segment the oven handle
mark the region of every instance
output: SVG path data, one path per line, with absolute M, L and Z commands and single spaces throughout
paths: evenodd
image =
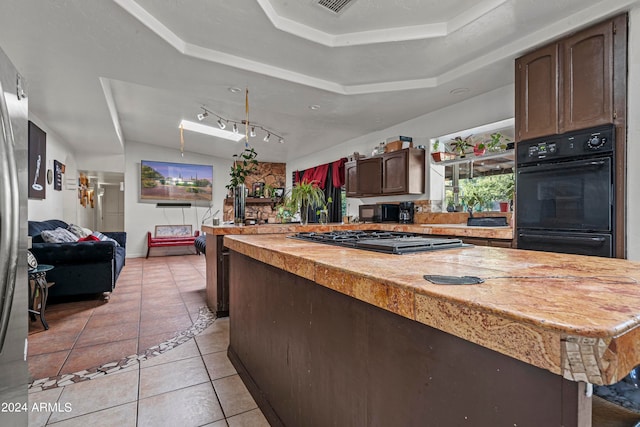
M 561 236 L 537 234 L 519 233 L 519 237 L 530 242 L 543 243 L 552 243 L 563 244 L 570 243 L 574 244 L 578 243 L 584 246 L 590 246 L 595 247 L 600 246 L 606 242 L 605 237 L 590 237 L 568 236 Z
M 590 168 L 594 169 L 601 168 L 607 164 L 607 160 L 601 160 L 585 161 L 566 163 L 557 163 L 545 165 L 539 165 L 531 167 L 522 168 L 518 169 L 518 174 L 535 173 L 545 171 L 558 170 L 556 169 L 568 170 Z

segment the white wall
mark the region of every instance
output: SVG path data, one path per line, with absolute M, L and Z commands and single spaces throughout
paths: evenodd
M 112 172 L 118 172 L 123 173 L 125 166 L 125 157 L 124 153 L 122 154 L 106 155 L 102 154 L 98 156 L 92 153 L 77 153 L 76 156 L 77 163 L 82 166 L 79 170 L 89 171 Z
M 185 152 L 182 158 L 179 150 L 159 147 L 154 145 L 132 142 L 126 142 L 125 147 L 125 229 L 127 233 L 127 257 L 138 257 L 145 256 L 147 251 L 146 237 L 149 230 L 153 233 L 155 225 L 169 225 L 191 224 L 194 230 L 199 230 L 205 213 L 209 206 L 185 208 L 157 208 L 155 204 L 139 202 L 140 160 L 164 161 L 181 163 L 212 164 L 214 173 L 212 212 L 220 210 L 218 216 L 222 219 L 223 200 L 227 193 L 225 186 L 229 181 L 229 171 L 233 160 Z M 212 222 L 210 217 L 206 223 L 211 226 Z
M 380 141 L 395 135 L 413 136 L 414 146 L 421 145 L 429 147 L 429 140 L 439 136 L 514 117 L 514 85 L 509 85 L 402 123 L 378 132 L 367 134 L 322 151 L 292 161 L 287 164 L 287 171 L 303 170 L 309 167 L 330 162 L 349 155 L 355 152 L 370 156 L 374 146 Z M 396 196 L 393 200 L 441 199 L 440 182 L 431 189 L 431 183 L 427 181 L 427 191 L 425 195 L 419 196 Z M 354 199 L 349 198 L 348 203 L 348 215 L 358 215 L 358 207 L 362 202 L 369 203 L 375 203 L 386 199 L 380 198 Z M 291 186 L 291 174 L 287 173 L 287 187 Z
M 627 160 L 627 258 L 633 260 L 640 261 L 640 184 L 640 138 L 640 5 L 629 12 L 628 86 L 628 120 L 627 139 L 628 143 Z
M 77 198 L 77 194 L 75 189 L 68 189 L 67 179 L 77 179 L 77 172 L 74 152 L 68 143 L 55 133 L 41 120 L 30 112 L 29 119 L 39 127 L 46 133 L 46 170 L 53 169 L 53 161 L 58 160 L 65 165 L 65 174 L 63 174 L 63 185 L 61 191 L 54 190 L 53 184 L 46 184 L 46 198 L 42 200 L 28 199 L 28 219 L 38 221 L 52 219 L 59 219 L 71 223 L 77 223 L 77 208 L 79 205 Z

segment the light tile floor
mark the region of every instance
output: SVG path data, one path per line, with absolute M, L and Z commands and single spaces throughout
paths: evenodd
M 29 415 L 29 426 L 90 427 L 158 427 L 167 426 L 194 427 L 198 426 L 231 427 L 249 426 L 256 427 L 269 425 L 234 369 L 226 354 L 229 341 L 229 318 L 221 318 L 214 321 L 212 325 L 194 338 L 169 351 L 125 369 L 97 378 L 62 387 L 29 393 L 29 408 L 33 408 L 34 402 L 43 407 L 41 411 L 32 411 Z

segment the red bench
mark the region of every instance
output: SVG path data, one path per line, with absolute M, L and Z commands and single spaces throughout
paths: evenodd
M 190 246 L 194 246 L 195 239 L 199 236 L 200 232 L 197 230 L 191 235 L 191 225 L 184 225 L 182 226 L 156 226 L 155 237 L 153 237 L 151 232 L 147 232 L 147 240 L 148 248 L 146 258 L 148 258 L 151 247 L 169 247 Z

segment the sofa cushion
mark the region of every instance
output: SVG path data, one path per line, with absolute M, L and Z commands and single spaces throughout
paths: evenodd
M 78 239 L 76 235 L 75 235 L 65 228 L 59 227 L 53 230 L 44 230 L 40 233 L 43 240 L 48 243 L 53 243 L 76 242 Z
M 34 243 L 42 242 L 44 241 L 41 236 L 41 232 L 44 230 L 54 230 L 57 228 L 68 228 L 68 224 L 63 221 L 59 220 L 49 220 L 45 221 L 28 221 L 28 235 L 32 237 Z
M 79 238 L 83 238 L 88 236 L 92 234 L 91 230 L 89 230 L 74 224 L 69 224 L 68 229 L 71 232 Z
M 91 234 L 96 237 L 101 241 L 110 241 L 114 242 L 116 246 L 119 246 L 119 244 L 116 240 L 109 237 L 99 232 L 96 231 Z

